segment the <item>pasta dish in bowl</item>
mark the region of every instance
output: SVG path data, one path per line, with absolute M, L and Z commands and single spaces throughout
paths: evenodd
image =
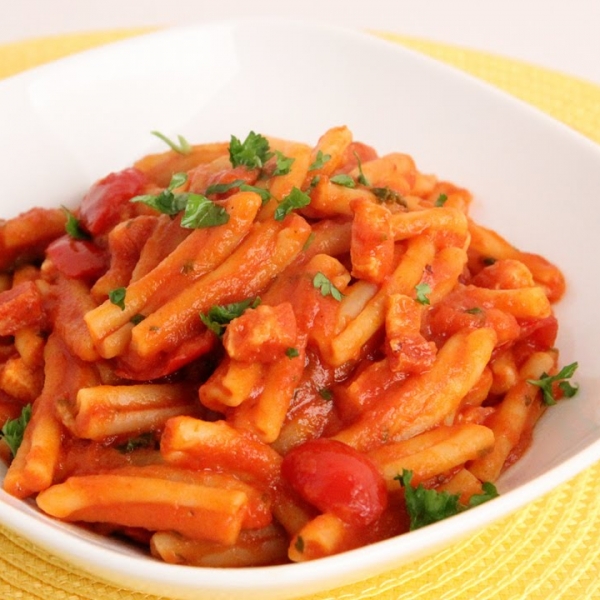
M 122 580 L 133 572 L 136 584 L 149 563 L 159 577 L 185 572 L 192 578 L 170 592 L 189 598 L 194 589 L 216 589 L 243 573 L 246 583 L 266 569 L 274 574 L 272 594 L 309 572 L 303 566 L 314 565 L 315 578 L 302 592 L 339 581 L 367 548 L 375 557 L 354 577 L 426 551 L 520 505 L 519 490 L 570 463 L 557 457 L 578 447 L 568 444 L 528 474 L 538 446 L 538 431 L 560 427 L 552 411 L 574 411 L 585 396 L 578 392 L 579 358 L 559 336 L 566 324 L 556 307 L 568 304 L 571 283 L 537 239 L 521 249 L 502 230 L 477 216 L 478 195 L 468 184 L 424 170 L 407 145 L 389 147 L 380 131 L 360 138 L 350 124 L 329 123 L 310 140 L 249 125 L 243 132 L 205 139 L 152 131 L 169 148 L 141 154 L 96 176 L 77 199 L 52 200 L 8 215 L 0 230 L 1 262 L 0 324 L 3 343 L 1 390 L 7 507 L 38 507 L 35 519 L 66 532 L 70 543 L 85 545 L 88 534 L 104 549 L 92 557 L 107 571 L 121 552 L 129 557 Z M 41 78 L 34 107 L 38 116 L 54 114 L 57 87 Z M 67 148 L 79 136 L 79 129 L 65 133 Z M 404 537 L 411 550 L 393 553 Z M 257 578 L 255 594 L 270 592 Z M 340 43 L 358 43 L 340 33 Z M 369 129 L 353 115 L 359 131 Z M 168 36 L 153 38 L 160 48 Z

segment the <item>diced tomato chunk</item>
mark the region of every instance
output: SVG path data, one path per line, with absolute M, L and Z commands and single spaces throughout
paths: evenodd
M 147 180 L 146 174 L 135 168 L 129 168 L 122 171 L 113 173 L 93 184 L 83 199 L 81 203 L 79 216 L 82 224 L 85 229 L 95 236 L 106 232 L 123 218 L 124 214 L 128 214 L 126 203 L 132 198 L 142 192 Z
M 334 440 L 322 438 L 306 442 L 290 451 L 284 458 L 282 465 L 282 475 L 303 498 L 323 512 L 330 512 L 346 522 L 358 526 L 366 526 L 378 519 L 387 506 L 387 491 L 384 479 L 372 462 L 364 455 L 344 443 Z
M 254 309 L 248 309 L 240 316 L 231 321 L 224 335 L 223 344 L 229 356 L 234 359 L 247 362 L 270 362 L 283 355 L 286 349 L 294 346 L 297 339 L 297 326 L 294 312 L 291 303 L 284 302 L 276 306 L 260 305 Z
M 51 243 L 47 248 L 46 255 L 52 262 L 57 270 L 67 277 L 88 280 L 94 280 L 106 271 L 109 261 L 107 252 L 89 240 L 77 240 L 65 235 Z
M 39 323 L 44 317 L 42 296 L 34 281 L 25 281 L 12 288 L 4 291 L 0 293 L 0 336 L 5 336 L 12 335 L 20 329 Z

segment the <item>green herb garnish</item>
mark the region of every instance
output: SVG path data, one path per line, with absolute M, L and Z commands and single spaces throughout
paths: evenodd
M 163 134 L 157 131 L 151 131 L 151 134 L 154 135 L 163 141 L 173 150 L 178 153 L 182 155 L 186 155 L 191 154 L 192 148 L 186 139 L 182 136 L 178 134 L 178 144 L 173 141 Z
M 181 227 L 192 229 L 198 229 L 222 225 L 228 222 L 230 217 L 225 208 L 216 204 L 201 194 L 187 194 L 185 210 L 181 222 Z
M 310 165 L 308 169 L 309 171 L 314 170 L 321 169 L 325 163 L 331 159 L 331 155 L 327 154 L 323 154 L 321 150 L 318 150 L 317 155 L 314 162 Z
M 429 305 L 430 301 L 427 295 L 431 293 L 431 287 L 426 283 L 421 283 L 415 286 L 416 297 L 416 301 L 424 305 Z
M 249 168 L 262 168 L 269 158 L 274 154 L 270 152 L 269 143 L 267 139 L 261 135 L 251 131 L 242 143 L 237 137 L 232 135 L 230 141 L 229 149 L 230 161 L 233 167 L 240 166 L 245 166 Z
M 353 178 L 349 175 L 345 174 L 340 174 L 330 178 L 330 181 L 335 184 L 345 187 L 352 188 L 356 188 L 356 183 Z
M 285 217 L 288 214 L 295 209 L 309 205 L 311 200 L 307 194 L 296 187 L 295 186 L 287 196 L 285 196 L 277 207 L 274 213 L 274 219 L 281 222 Z
M 499 495 L 493 483 L 486 482 L 482 485 L 483 493 L 472 496 L 467 507 L 460 503 L 459 496 L 447 492 L 424 488 L 420 483 L 416 488 L 410 484 L 413 475 L 412 471 L 403 470 L 402 474 L 395 477 L 404 488 L 406 505 L 410 521 L 410 527 L 411 531 L 442 520 L 476 506 L 477 506 Z
M 319 390 L 319 394 L 324 400 L 331 401 L 333 398 L 333 394 L 330 389 L 326 388 L 322 388 Z
M 437 207 L 443 207 L 446 202 L 448 198 L 446 194 L 439 194 L 439 195 L 434 204 Z
M 357 166 L 359 171 L 359 175 L 357 179 L 357 181 L 361 184 L 365 186 L 370 186 L 370 184 L 363 172 L 362 167 L 362 162 L 359 156 L 355 151 L 354 155 L 357 161 Z
M 201 313 L 200 318 L 205 325 L 218 336 L 222 336 L 228 324 L 234 319 L 242 315 L 247 308 L 256 308 L 260 303 L 260 298 L 252 298 L 246 300 L 225 305 L 216 305 L 210 308 L 207 313 Z
M 5 441 L 9 447 L 13 457 L 16 456 L 18 450 L 23 440 L 25 429 L 31 418 L 32 408 L 30 403 L 22 408 L 20 415 L 16 418 L 7 420 L 1 430 L 0 435 Z
M 528 379 L 527 382 L 539 387 L 542 391 L 542 395 L 543 403 L 548 406 L 556 404 L 556 399 L 554 395 L 554 384 L 557 383 L 559 388 L 565 397 L 570 398 L 574 396 L 579 389 L 577 385 L 573 385 L 567 380 L 573 376 L 579 364 L 575 362 L 564 367 L 555 375 L 551 376 L 543 372 L 541 379 Z
M 92 236 L 86 231 L 82 227 L 80 222 L 74 214 L 70 210 L 63 206 L 62 207 L 67 219 L 65 225 L 65 231 L 71 238 L 79 240 L 89 240 Z
M 118 451 L 124 454 L 130 453 L 137 449 L 142 448 L 146 448 L 154 445 L 155 441 L 154 435 L 150 432 L 139 435 L 139 436 L 129 439 L 127 442 L 116 447 Z
M 131 202 L 141 202 L 153 208 L 161 213 L 173 216 L 184 210 L 187 203 L 188 193 L 175 194 L 173 190 L 185 184 L 187 180 L 187 174 L 183 173 L 174 173 L 169 184 L 162 192 L 156 195 L 148 195 L 150 194 L 136 196 L 131 199 Z
M 232 182 L 216 184 L 210 186 L 206 188 L 205 193 L 206 195 L 215 194 L 220 194 L 225 193 L 235 188 L 239 188 L 240 191 L 251 191 L 256 193 L 260 196 L 263 203 L 267 201 L 272 197 L 269 191 L 263 188 L 250 185 L 239 179 Z
M 273 172 L 273 176 L 284 175 L 289 173 L 291 167 L 295 160 L 295 158 L 286 157 L 284 154 L 279 151 L 275 150 L 274 154 L 276 157 L 276 167 Z
M 112 303 L 121 308 L 121 310 L 125 310 L 125 306 L 126 288 L 124 287 L 119 287 L 108 292 L 108 297 L 111 302 Z
M 373 187 L 369 189 L 376 197 L 380 202 L 392 204 L 395 203 L 406 207 L 406 202 L 399 193 L 386 186 L 387 187 Z
M 341 302 L 343 295 L 337 287 L 321 272 L 317 272 L 313 279 L 313 285 L 315 288 L 320 290 L 322 296 L 326 296 L 330 295 L 336 300 Z

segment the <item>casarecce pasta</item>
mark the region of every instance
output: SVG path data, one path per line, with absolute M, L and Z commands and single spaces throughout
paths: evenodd
M 541 256 L 517 250 L 499 234 L 470 217 L 470 191 L 419 170 L 408 153 L 379 154 L 342 126 L 327 130 L 314 145 L 250 133 L 245 139 L 181 147 L 147 157 L 96 182 L 72 210 L 34 208 L 0 225 L 0 418 L 3 424 L 2 455 L 9 465 L 3 487 L 15 497 L 34 500 L 47 515 L 131 539 L 165 561 L 201 566 L 237 567 L 311 560 L 395 536 L 495 497 L 495 480 L 527 449 L 536 423 L 548 405 L 577 390 L 568 382 L 577 364 L 560 369 L 553 306 L 566 290 L 561 270 Z M 444 510 L 427 514 L 424 497 L 443 499 Z

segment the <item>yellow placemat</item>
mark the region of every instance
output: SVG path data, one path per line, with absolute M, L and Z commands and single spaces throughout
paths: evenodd
M 307 600 L 491 600 L 592 600 L 600 597 L 600 467 L 598 463 L 538 501 L 462 542 L 430 557 L 363 582 L 302 599 Z M 497 56 L 401 36 L 378 33 L 383 37 L 410 47 L 475 75 L 534 105 L 600 143 L 600 87 L 566 75 Z M 159 600 L 159 597 L 122 589 L 98 580 L 0 527 L 0 600 Z M 138 29 L 51 37 L 0 46 L 0 79 L 66 55 L 147 31 Z

